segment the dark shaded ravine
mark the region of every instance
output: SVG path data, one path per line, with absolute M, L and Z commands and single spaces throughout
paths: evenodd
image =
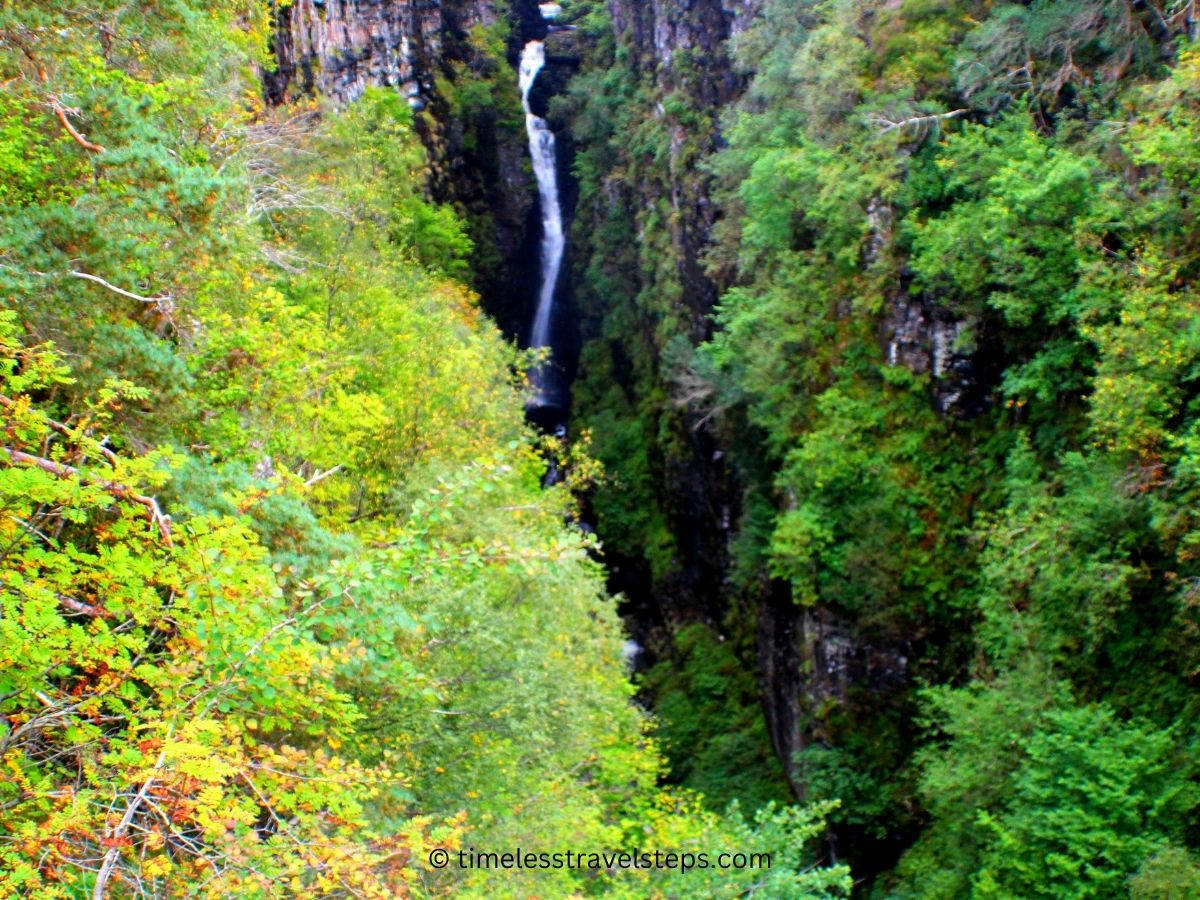
M 280 68 L 267 79 L 267 94 L 278 103 L 304 93 L 321 93 L 339 103 L 351 103 L 368 85 L 395 88 L 407 98 L 431 159 L 433 196 L 465 210 L 477 249 L 471 272 L 485 308 L 509 337 L 523 346 L 550 346 L 551 362 L 534 374 L 537 397 L 527 410 L 529 419 L 547 431 L 601 427 L 607 411 L 594 386 L 606 376 L 586 367 L 599 356 L 611 359 L 612 381 L 633 407 L 662 404 L 654 437 L 648 437 L 654 510 L 671 538 L 673 561 L 666 569 L 651 560 L 648 547 L 625 544 L 609 531 L 595 509 L 630 487 L 615 481 L 584 501 L 583 519 L 599 528 L 611 591 L 623 598 L 620 610 L 632 638 L 647 649 L 640 664 L 671 658 L 675 632 L 692 622 L 702 625 L 723 641 L 732 606 L 745 607 L 738 652 L 747 677 L 763 681 L 760 693 L 777 753 L 786 760 L 796 748 L 794 723 L 800 719 L 797 666 L 802 665 L 798 622 L 753 631 L 763 596 L 730 596 L 726 588 L 734 523 L 741 514 L 741 491 L 724 437 L 653 397 L 661 390 L 662 347 L 652 346 L 654 323 L 636 320 L 626 334 L 609 335 L 609 321 L 625 298 L 597 295 L 584 273 L 598 252 L 620 267 L 618 288 L 631 296 L 655 286 L 628 256 L 661 252 L 663 275 L 679 283 L 680 337 L 692 346 L 710 334 L 709 315 L 722 287 L 700 260 L 718 215 L 704 177 L 673 161 L 666 176 L 612 183 L 604 204 L 576 210 L 579 188 L 573 173 L 577 137 L 568 85 L 595 52 L 596 35 L 567 31 L 546 20 L 533 0 L 512 3 L 503 61 L 483 58 L 469 34 L 498 25 L 496 9 L 482 0 L 446 0 L 436 8 L 413 0 L 299 2 L 278 9 L 275 48 Z M 681 91 L 714 115 L 708 130 L 692 134 L 672 123 L 672 146 L 694 139 L 711 149 L 717 145 L 716 115 L 737 98 L 744 84 L 730 63 L 725 44 L 756 7 L 754 0 L 702 0 L 687 6 L 619 0 L 609 5 L 614 37 L 659 96 Z M 608 217 L 622 205 L 641 210 L 665 203 L 675 212 L 651 235 L 626 231 L 607 247 L 591 245 L 591 236 L 612 228 Z M 449 94 L 462 77 L 477 78 L 513 104 L 511 111 L 452 103 Z M 699 76 L 680 76 L 672 61 L 688 56 L 700 66 Z M 518 92 L 522 61 L 531 65 L 542 58 L 536 76 Z M 663 244 L 648 251 L 639 245 L 647 236 Z M 545 208 L 551 195 L 558 204 L 557 216 Z M 551 109 L 551 97 L 563 97 L 568 103 Z M 771 661 L 756 674 L 756 658 Z

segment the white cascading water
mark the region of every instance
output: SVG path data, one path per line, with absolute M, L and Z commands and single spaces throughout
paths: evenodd
M 534 40 L 525 44 L 520 61 L 519 80 L 533 166 L 538 188 L 543 229 L 541 245 L 541 280 L 537 306 L 530 334 L 529 346 L 533 348 L 551 347 L 551 319 L 555 292 L 564 250 L 564 239 L 557 183 L 555 137 L 545 120 L 533 113 L 530 102 L 530 92 L 536 78 L 545 63 L 545 46 L 543 41 Z M 552 406 L 560 403 L 553 373 L 549 371 L 551 364 L 547 363 L 530 374 L 536 392 L 533 406 Z

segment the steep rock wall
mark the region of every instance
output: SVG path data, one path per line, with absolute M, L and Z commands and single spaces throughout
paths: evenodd
M 729 38 L 743 30 L 758 8 L 758 0 L 687 0 L 680 2 L 653 0 L 648 3 L 625 0 L 610 0 L 609 7 L 615 33 L 635 48 L 643 65 L 650 67 L 657 73 L 661 85 L 668 88 L 678 82 L 675 58 L 680 51 L 695 52 L 701 56 L 707 77 L 699 84 L 700 92 L 696 99 L 708 106 L 719 107 L 734 101 L 744 85 L 744 80 L 734 74 L 727 51 Z
M 671 141 L 666 179 L 645 179 L 637 188 L 642 199 L 668 198 L 674 214 L 669 222 L 675 265 L 693 316 L 692 339 L 701 340 L 708 328 L 706 320 L 720 288 L 705 272 L 701 259 L 718 212 L 711 199 L 711 181 L 695 170 L 696 152 L 708 154 L 720 143 L 719 113 L 737 101 L 747 80 L 735 70 L 728 40 L 745 27 L 758 8 L 758 0 L 689 0 L 685 2 L 610 0 L 609 7 L 616 37 L 634 51 L 635 65 L 643 76 L 655 83 L 659 102 L 653 112 L 663 120 Z M 661 100 L 677 92 L 685 95 L 694 109 L 710 114 L 704 128 L 698 133 L 694 123 L 666 110 Z
M 758 0 L 693 0 L 686 2 L 608 0 L 614 50 L 609 58 L 589 60 L 584 69 L 607 71 L 608 84 L 637 85 L 600 102 L 585 101 L 579 114 L 581 149 L 601 172 L 582 198 L 575 241 L 583 273 L 601 273 L 580 283 L 584 348 L 580 374 L 581 415 L 601 428 L 625 427 L 609 458 L 628 496 L 649 483 L 641 500 L 619 511 L 617 530 L 599 517 L 610 563 L 619 570 L 615 583 L 630 599 L 625 612 L 652 645 L 669 646 L 663 634 L 682 622 L 703 620 L 717 629 L 741 629 L 740 640 L 757 663 L 768 731 L 798 797 L 807 792 L 794 756 L 825 737 L 820 711 L 847 704 L 872 710 L 907 690 L 915 648 L 870 634 L 831 607 L 798 607 L 785 584 L 761 577 L 732 589 L 728 579 L 737 529 L 749 530 L 749 485 L 758 484 L 759 502 L 772 493 L 773 469 L 745 435 L 683 400 L 704 390 L 687 368 L 686 351 L 710 335 L 713 304 L 738 276 L 734 264 L 706 258 L 722 216 L 705 162 L 722 144 L 721 114 L 740 99 L 750 77 L 733 62 L 730 41 L 756 20 Z M 904 275 L 894 285 L 879 321 L 880 348 L 889 363 L 931 376 L 931 402 L 943 415 L 970 416 L 977 408 L 975 362 L 957 346 L 960 325 L 932 297 L 910 296 Z M 892 211 L 880 200 L 863 210 L 870 237 L 862 249 L 864 269 L 894 252 Z M 592 123 L 630 104 L 640 104 L 602 155 L 586 146 L 606 134 Z
M 515 286 L 529 280 L 536 261 L 536 235 L 530 234 L 536 192 L 526 166 L 526 151 L 514 65 L 519 46 L 541 23 L 533 0 L 519 0 L 511 6 L 484 0 L 296 0 L 275 5 L 273 41 L 275 69 L 263 73 L 264 92 L 269 102 L 279 105 L 312 94 L 328 97 L 338 106 L 353 102 L 369 87 L 392 88 L 404 95 L 416 114 L 415 123 L 430 155 L 430 189 L 435 199 L 455 204 L 467 219 L 476 250 L 471 269 L 486 306 L 511 333 L 521 317 L 523 298 Z M 471 91 L 461 90 L 470 81 Z
M 574 250 L 581 259 L 580 272 L 610 271 L 621 287 L 616 293 L 594 283 L 582 285 L 584 359 L 579 377 L 608 382 L 610 367 L 630 406 L 638 408 L 647 455 L 639 481 L 657 485 L 645 502 L 670 538 L 655 560 L 617 559 L 623 575 L 635 574 L 617 584 L 638 608 L 632 617 L 661 624 L 693 620 L 720 621 L 726 610 L 721 591 L 736 493 L 722 449 L 708 425 L 678 408 L 662 391 L 671 377 L 662 364 L 670 342 L 681 340 L 694 347 L 711 332 L 708 318 L 721 288 L 705 271 L 702 257 L 717 217 L 709 178 L 697 164 L 720 144 L 718 113 L 737 99 L 745 83 L 728 54 L 728 40 L 755 10 L 755 0 L 691 0 L 687 2 L 609 0 L 608 10 L 622 78 L 637 84 L 653 102 L 631 114 L 633 127 L 647 134 L 659 148 L 652 163 L 638 149 L 619 147 L 621 157 L 580 209 Z M 594 237 L 625 217 L 631 220 L 621 248 Z M 581 387 L 583 419 L 606 410 L 586 407 L 589 395 L 601 408 L 604 384 Z M 628 318 L 635 320 L 634 331 L 615 341 L 604 323 Z M 631 135 L 621 134 L 612 143 L 623 145 Z M 622 556 L 619 540 L 613 542 L 614 557 Z M 589 371 L 587 360 L 607 362 Z
M 298 0 L 275 6 L 275 41 L 276 71 L 265 76 L 267 95 L 274 103 L 284 102 L 299 93 L 320 93 L 344 104 L 355 100 L 368 86 L 397 87 L 417 106 L 425 104 L 434 90 L 433 78 L 444 63 L 444 34 L 465 31 L 475 24 L 489 24 L 497 18 L 495 8 L 487 2 L 444 3 L 440 0 Z
M 650 487 L 625 517 L 641 516 L 640 532 L 626 537 L 601 530 L 618 575 L 613 584 L 628 597 L 627 613 L 642 640 L 666 648 L 670 627 L 697 620 L 718 626 L 729 612 L 723 584 L 729 565 L 729 542 L 738 512 L 739 492 L 723 441 L 710 422 L 679 403 L 673 387 L 680 348 L 693 348 L 712 333 L 709 316 L 724 285 L 706 269 L 703 257 L 719 215 L 711 179 L 700 163 L 721 145 L 719 114 L 738 99 L 747 82 L 731 59 L 729 42 L 754 16 L 758 0 L 609 0 L 607 7 L 616 53 L 612 60 L 587 60 L 584 70 L 603 68 L 640 88 L 630 122 L 613 137 L 603 176 L 581 203 L 573 249 L 580 258 L 583 356 L 580 373 L 581 419 L 598 422 L 612 411 L 611 383 L 615 381 L 645 449 L 636 472 L 614 459 L 618 479 Z M 620 336 L 612 334 L 613 322 L 623 322 Z M 653 142 L 652 150 L 630 145 Z M 613 455 L 628 452 L 628 442 Z M 585 108 L 582 119 L 596 115 Z

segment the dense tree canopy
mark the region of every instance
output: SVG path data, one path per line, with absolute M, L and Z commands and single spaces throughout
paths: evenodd
M 268 64 L 266 3 L 101 3 L 0 4 L 0 420 L 0 758 L 0 894 L 41 897 L 116 896 L 673 896 L 692 874 L 652 869 L 474 870 L 430 865 L 429 850 L 703 850 L 777 853 L 770 872 L 726 872 L 705 891 L 733 897 L 760 880 L 776 896 L 828 896 L 846 888 L 844 869 L 811 870 L 810 846 L 827 808 L 764 810 L 754 822 L 704 811 L 691 795 L 657 787 L 662 763 L 626 676 L 616 615 L 570 493 L 595 473 L 583 447 L 551 447 L 523 422 L 522 358 L 503 340 L 460 280 L 473 245 L 458 212 L 428 199 L 426 158 L 409 106 L 396 91 L 373 90 L 342 112 L 313 101 L 266 110 L 255 67 Z M 553 450 L 570 470 L 566 481 L 543 488 L 544 454 Z
M 560 21 L 575 26 L 550 109 L 577 193 L 567 290 L 581 340 L 569 442 L 526 424 L 527 357 L 502 336 L 467 283 L 495 288 L 506 275 L 488 204 L 502 190 L 465 166 L 488 155 L 489 126 L 521 129 L 512 54 L 534 5 L 495 3 L 462 26 L 475 63 L 449 62 L 427 79 L 437 105 L 418 114 L 396 86 L 370 87 L 343 109 L 317 96 L 270 108 L 261 98 L 277 10 L 259 0 L 0 3 L 0 895 L 41 897 L 541 896 L 684 897 L 1191 897 L 1200 892 L 1196 683 L 1200 673 L 1200 304 L 1200 12 L 1191 0 L 773 0 L 680 4 L 566 1 Z M 431 850 L 770 852 L 770 870 L 587 867 L 494 869 L 431 865 Z M 633 588 L 627 607 L 656 662 L 631 682 L 612 585 Z M 451 132 L 465 154 L 456 167 L 433 165 Z
M 581 279 L 586 333 L 580 404 L 601 435 L 594 448 L 624 492 L 597 505 L 601 536 L 649 559 L 660 592 L 685 558 L 680 535 L 649 515 L 670 502 L 648 495 L 670 480 L 686 434 L 707 430 L 734 457 L 741 489 L 723 617 L 709 629 L 738 637 L 752 666 L 756 630 L 781 591 L 802 608 L 797 710 L 802 747 L 789 772 L 800 794 L 841 797 L 831 836 L 878 896 L 1184 896 L 1194 889 L 1195 606 L 1196 236 L 1197 11 L 1191 2 L 763 1 L 730 41 L 741 98 L 721 112 L 695 87 L 699 59 L 647 59 L 632 41 L 599 44 L 572 93 L 587 267 Z M 685 271 L 687 228 L 712 222 L 697 255 L 720 299 L 707 323 L 686 305 L 704 283 Z M 661 706 L 666 736 L 698 727 L 686 693 Z M 675 632 L 675 666 L 694 678 L 692 625 Z M 832 661 L 839 652 L 874 673 L 847 685 Z M 708 220 L 679 200 L 695 195 L 720 206 Z M 688 754 L 671 770 L 692 781 Z M 631 360 L 618 379 L 608 359 Z M 616 278 L 636 264 L 637 282 Z

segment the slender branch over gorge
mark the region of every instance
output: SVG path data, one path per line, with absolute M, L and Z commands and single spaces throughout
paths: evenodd
M 166 546 L 172 546 L 170 517 L 162 512 L 156 500 L 117 482 L 88 475 L 75 467 L 8 447 L 0 447 L 0 452 L 4 453 L 13 464 L 31 466 L 62 478 L 75 479 L 101 488 L 116 498 L 139 504 L 146 508 L 148 516 L 159 532 Z M 51 429 L 63 433 L 70 433 L 69 427 L 59 422 L 49 422 Z M 11 408 L 14 402 L 9 398 L 0 396 L 0 406 Z M 105 456 L 110 462 L 115 461 L 115 455 L 102 449 Z

